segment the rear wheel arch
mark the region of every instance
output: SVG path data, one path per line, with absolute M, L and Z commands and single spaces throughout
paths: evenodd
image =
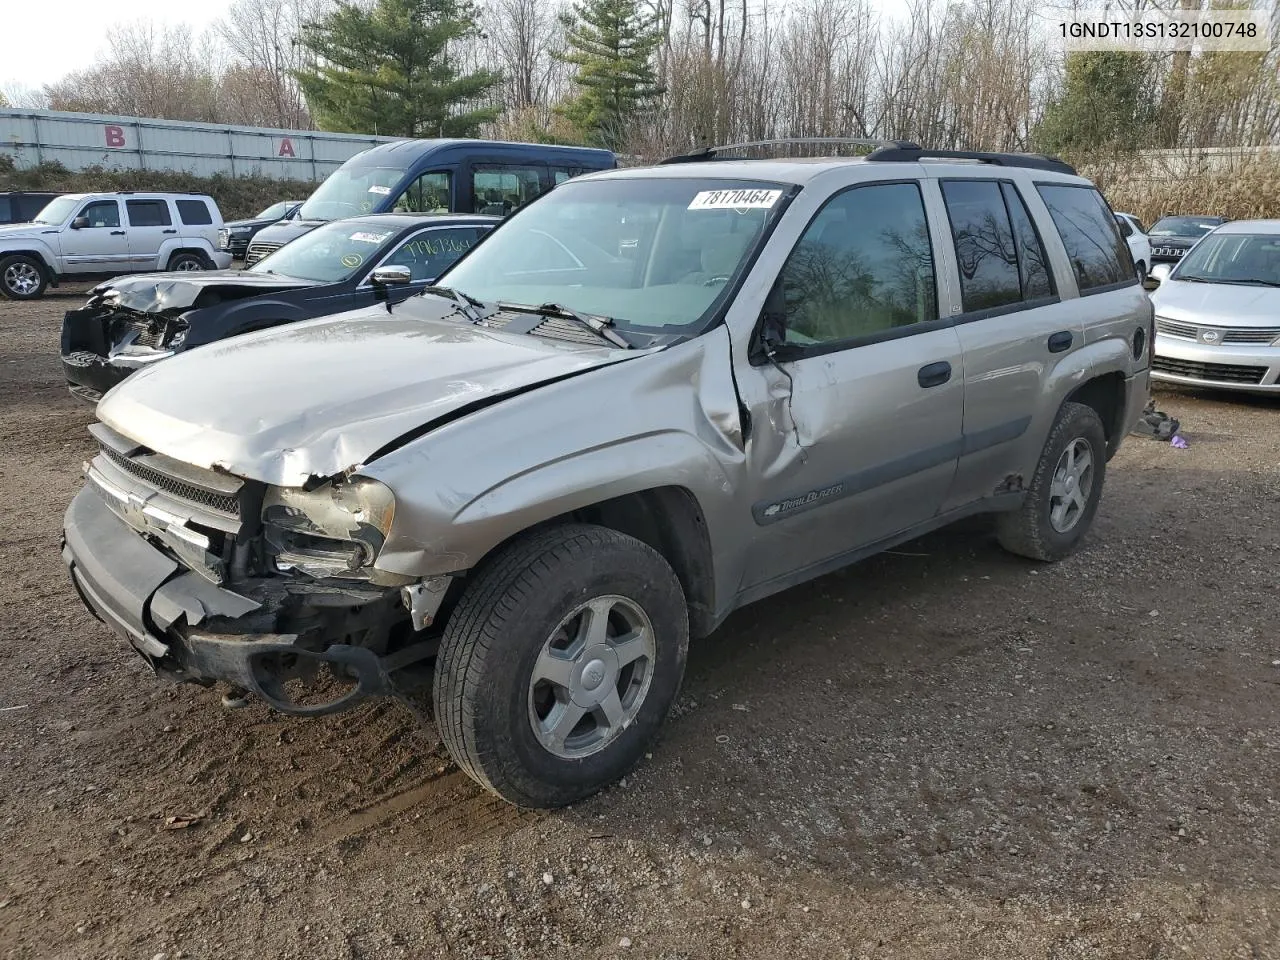
M 1124 421 L 1126 406 L 1126 380 L 1121 372 L 1112 372 L 1096 376 L 1073 390 L 1065 399 L 1063 403 L 1079 403 L 1092 408 L 1097 414 L 1102 423 L 1105 432 L 1109 457 L 1114 455 L 1124 435 Z

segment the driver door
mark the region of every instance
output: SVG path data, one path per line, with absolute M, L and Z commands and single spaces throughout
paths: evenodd
M 753 427 L 747 450 L 750 491 L 742 521 L 754 529 L 741 587 L 761 595 L 839 563 L 859 551 L 935 517 L 952 485 L 961 449 L 964 380 L 960 340 L 949 319 L 939 318 L 935 251 L 920 187 L 916 182 L 866 183 L 837 193 L 818 211 L 788 256 L 764 310 L 775 333 L 770 353 L 737 360 L 736 378 Z
M 61 230 L 60 240 L 65 272 L 69 274 L 90 273 L 106 273 L 118 269 L 127 271 L 130 257 L 127 234 L 121 223 L 119 200 L 95 200 L 87 203 L 78 211 L 73 219 L 82 217 L 88 220 L 88 225 L 77 229 L 69 225 Z
M 374 270 L 382 266 L 406 266 L 411 270 L 410 284 L 393 285 L 386 288 L 387 299 L 394 304 L 416 294 L 433 281 L 477 243 L 492 228 L 480 225 L 451 227 L 431 227 L 410 234 L 387 256 L 378 263 L 361 282 L 357 290 L 357 306 L 363 306 L 376 300 L 375 289 L 369 278 Z

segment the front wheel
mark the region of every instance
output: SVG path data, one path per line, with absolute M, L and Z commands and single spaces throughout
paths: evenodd
M 688 648 L 688 614 L 680 582 L 662 556 L 642 542 L 604 527 L 569 525 L 543 530 L 514 541 L 483 566 L 472 579 L 445 627 L 436 667 L 433 702 L 441 738 L 460 767 L 483 786 L 516 805 L 535 808 L 559 807 L 589 795 L 628 773 L 662 724 L 682 680 Z
M 1106 436 L 1101 420 L 1093 408 L 1080 403 L 1068 402 L 1063 404 L 1043 450 L 1022 506 L 1018 511 L 998 515 L 997 532 L 1000 544 L 1012 553 L 1044 561 L 1059 561 L 1075 551 L 1092 523 L 1100 500 L 1106 469 Z
M 32 256 L 19 254 L 0 259 L 0 291 L 5 297 L 15 300 L 34 300 L 42 295 L 48 285 L 48 277 L 42 263 Z

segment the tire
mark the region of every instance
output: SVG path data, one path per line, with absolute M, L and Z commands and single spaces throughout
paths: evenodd
M 1101 420 L 1092 407 L 1068 401 L 1063 405 L 1044 447 L 1022 507 L 1016 511 L 998 515 L 997 533 L 1000 544 L 1014 554 L 1042 561 L 1058 561 L 1074 552 L 1091 526 L 1101 497 L 1106 471 L 1106 436 Z M 1072 452 L 1076 470 L 1069 470 L 1068 450 Z M 1087 455 L 1089 461 L 1087 475 L 1082 465 Z M 1065 472 L 1074 475 L 1074 482 L 1068 482 Z
M 0 258 L 0 293 L 10 300 L 33 300 L 42 296 L 48 286 L 49 278 L 42 262 L 37 258 L 23 254 Z
M 686 663 L 689 635 L 687 605 L 678 580 L 662 556 L 639 540 L 603 527 L 573 524 L 545 529 L 516 540 L 483 565 L 470 582 L 445 626 L 435 670 L 433 701 L 441 739 L 459 766 L 481 785 L 513 804 L 530 808 L 558 808 L 594 793 L 629 772 L 655 735 L 679 689 Z M 564 684 L 535 678 L 535 666 L 540 675 L 556 674 Z M 619 660 L 647 646 L 637 659 L 619 666 Z M 627 647 L 610 644 L 621 636 L 635 637 Z M 606 721 L 608 701 L 615 721 Z
M 178 252 L 171 256 L 167 269 L 171 272 L 182 272 L 201 271 L 209 268 L 206 261 L 200 254 L 185 252 Z

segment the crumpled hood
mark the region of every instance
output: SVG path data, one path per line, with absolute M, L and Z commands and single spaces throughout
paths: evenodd
M 215 271 L 193 271 L 189 273 L 159 273 L 122 276 L 93 288 L 91 295 L 105 295 L 122 307 L 142 313 L 156 312 L 191 307 L 205 290 L 219 290 L 242 298 L 247 290 L 254 294 L 293 289 L 315 285 L 313 281 L 266 273 L 231 270 Z
M 639 355 L 612 348 L 563 343 L 476 326 L 462 319 L 446 319 L 453 306 L 436 298 L 419 298 L 389 313 L 381 306 L 250 334 L 183 353 L 137 373 L 106 394 L 97 407 L 97 416 L 112 428 L 151 449 L 187 463 L 283 486 L 300 486 L 313 477 L 326 477 L 360 464 L 382 447 L 460 408 L 533 385 Z
M 1254 285 L 1189 282 L 1170 279 L 1161 283 L 1151 296 L 1156 314 L 1160 317 L 1185 323 L 1245 327 L 1280 327 L 1280 288 Z

